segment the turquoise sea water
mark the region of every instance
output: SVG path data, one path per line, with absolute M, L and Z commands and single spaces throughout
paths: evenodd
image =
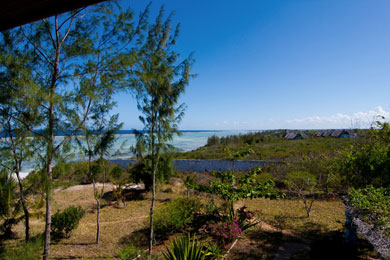
M 208 137 L 215 135 L 215 136 L 222 137 L 233 135 L 245 134 L 252 131 L 183 131 L 181 136 L 175 136 L 171 144 L 177 148 L 182 151 L 190 151 L 206 145 Z M 136 144 L 136 142 L 134 134 L 122 134 L 117 136 L 117 139 L 110 152 L 111 156 L 107 159 L 122 159 L 131 157 L 130 147 Z M 23 177 L 27 175 L 32 170 L 37 167 L 37 162 L 33 161 L 31 162 L 27 162 L 22 165 Z M 74 161 L 78 161 L 83 160 L 83 156 L 80 151 L 75 148 L 71 151 L 76 155 L 70 160 Z M 56 141 L 59 142 L 64 138 L 59 136 L 60 137 L 56 137 Z

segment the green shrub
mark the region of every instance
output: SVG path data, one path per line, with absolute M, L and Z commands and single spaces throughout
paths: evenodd
M 195 237 L 191 238 L 190 234 L 188 234 L 175 239 L 171 244 L 170 248 L 166 247 L 166 252 L 163 252 L 164 259 L 167 260 L 210 260 L 217 259 L 220 254 L 219 248 L 214 246 L 207 246 L 195 239 Z
M 42 256 L 43 242 L 43 238 L 42 236 L 38 236 L 33 238 L 27 243 L 23 242 L 16 247 L 7 247 L 4 252 L 0 255 L 0 258 L 6 260 L 33 260 L 40 259 Z
M 192 221 L 195 212 L 199 211 L 201 207 L 200 201 L 190 198 L 175 198 L 169 202 L 165 205 L 157 209 L 155 213 L 154 225 L 154 229 L 156 236 L 164 237 L 169 234 L 181 228 L 185 227 L 185 225 Z
M 339 153 L 339 157 L 336 164 L 337 170 L 346 178 L 347 182 L 346 184 L 356 188 L 363 188 L 368 185 L 372 185 L 375 187 L 386 187 L 390 186 L 390 174 L 388 174 L 390 170 L 390 124 L 387 122 L 382 123 L 377 120 L 375 128 L 369 129 L 367 138 L 363 139 L 364 142 L 357 142 L 352 146 Z
M 64 237 L 68 238 L 70 235 L 71 231 L 78 227 L 79 222 L 84 215 L 85 214 L 85 210 L 79 206 L 79 207 L 72 206 L 67 208 L 62 212 L 57 211 L 52 217 L 51 231 L 52 231 L 55 236 L 60 237 L 58 238 Z
M 129 172 L 134 182 L 138 183 L 143 181 L 146 190 L 150 190 L 152 185 L 152 161 L 150 156 L 146 156 L 129 169 Z M 160 158 L 157 169 L 156 176 L 156 181 L 161 183 L 165 182 L 170 179 L 173 174 L 172 155 L 170 154 L 163 154 Z
M 379 227 L 388 235 L 390 235 L 390 188 L 375 188 L 370 185 L 363 189 L 353 189 L 348 195 L 348 201 L 350 205 L 356 209 L 361 213 L 364 220 Z

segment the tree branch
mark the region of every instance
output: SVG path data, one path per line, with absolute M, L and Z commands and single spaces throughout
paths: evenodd
M 34 48 L 35 50 L 39 52 L 42 57 L 50 64 L 54 67 L 54 66 L 53 62 L 49 60 L 49 58 L 45 55 L 43 51 L 35 45 L 25 33 L 23 27 L 20 27 L 23 35 L 27 40 Z

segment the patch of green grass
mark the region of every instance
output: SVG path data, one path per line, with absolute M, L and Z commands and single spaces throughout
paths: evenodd
M 21 242 L 14 245 L 15 246 L 7 247 L 1 255 L 1 259 L 8 260 L 33 260 L 40 259 L 42 255 L 43 247 L 43 238 L 42 234 L 32 238 L 29 243 Z

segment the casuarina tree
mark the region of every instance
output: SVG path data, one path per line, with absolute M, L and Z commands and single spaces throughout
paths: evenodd
M 111 99 L 109 95 L 105 95 L 103 99 L 96 99 L 92 107 L 90 115 L 83 128 L 83 135 L 82 140 L 77 139 L 78 143 L 88 160 L 88 178 L 92 181 L 94 198 L 96 202 L 97 215 L 96 224 L 97 229 L 96 234 L 96 244 L 99 244 L 100 238 L 100 200 L 104 192 L 104 185 L 107 177 L 106 170 L 107 166 L 104 157 L 109 154 L 115 141 L 115 135 L 122 125 L 117 123 L 118 119 L 118 114 L 116 115 L 109 116 L 109 113 L 115 104 Z M 97 186 L 96 181 L 101 178 L 103 186 L 100 190 Z M 97 162 L 92 161 L 97 159 Z
M 23 208 L 25 224 L 25 241 L 29 241 L 30 236 L 29 217 L 29 213 L 25 197 L 25 190 L 22 183 L 21 174 L 23 162 L 32 158 L 31 140 L 29 132 L 25 125 L 20 122 L 24 114 L 30 109 L 25 103 L 24 94 L 34 83 L 32 79 L 31 70 L 24 65 L 31 61 L 32 56 L 22 52 L 18 52 L 14 46 L 22 43 L 21 39 L 16 37 L 14 32 L 5 32 L 1 33 L 0 43 L 0 127 L 0 151 L 1 161 L 0 166 L 3 172 L 14 173 L 16 177 L 19 188 L 19 193 L 20 204 Z M 29 124 L 33 123 L 30 120 Z
M 134 72 L 135 76 L 134 85 L 137 88 L 138 108 L 143 114 L 139 117 L 144 126 L 144 131 L 138 133 L 138 141 L 143 143 L 146 151 L 151 158 L 152 164 L 151 170 L 152 178 L 152 199 L 150 211 L 150 222 L 149 253 L 152 254 L 153 240 L 153 229 L 154 209 L 156 185 L 156 173 L 161 156 L 169 147 L 168 142 L 173 139 L 174 134 L 178 134 L 178 125 L 184 114 L 184 104 L 179 105 L 179 97 L 182 95 L 192 76 L 190 70 L 193 60 L 191 56 L 179 62 L 179 54 L 173 50 L 179 31 L 179 26 L 178 24 L 173 32 L 171 23 L 172 13 L 164 21 L 164 9 L 162 6 L 154 24 L 149 25 L 147 37 L 138 54 L 138 58 Z
M 15 29 L 14 37 L 22 37 L 22 42 L 16 45 L 17 51 L 31 55 L 31 61 L 25 64 L 26 68 L 30 69 L 34 83 L 30 85 L 24 97 L 27 105 L 31 108 L 25 113 L 20 121 L 34 136 L 38 149 L 36 154 L 40 155 L 41 166 L 44 174 L 46 193 L 45 197 L 46 201 L 45 227 L 43 259 L 49 259 L 50 249 L 52 170 L 53 163 L 60 158 L 63 151 L 68 149 L 73 136 L 82 129 L 85 123 L 97 97 L 110 93 L 107 89 L 112 89 L 123 86 L 123 79 L 129 77 L 124 72 L 123 67 L 128 68 L 135 60 L 134 55 L 137 41 L 142 35 L 147 12 L 141 13 L 139 20 L 135 24 L 131 10 L 123 10 L 112 2 L 107 2 L 96 6 L 75 10 L 65 14 L 59 15 Z M 61 139 L 54 138 L 60 133 L 66 136 Z M 34 124 L 29 123 L 34 119 Z

